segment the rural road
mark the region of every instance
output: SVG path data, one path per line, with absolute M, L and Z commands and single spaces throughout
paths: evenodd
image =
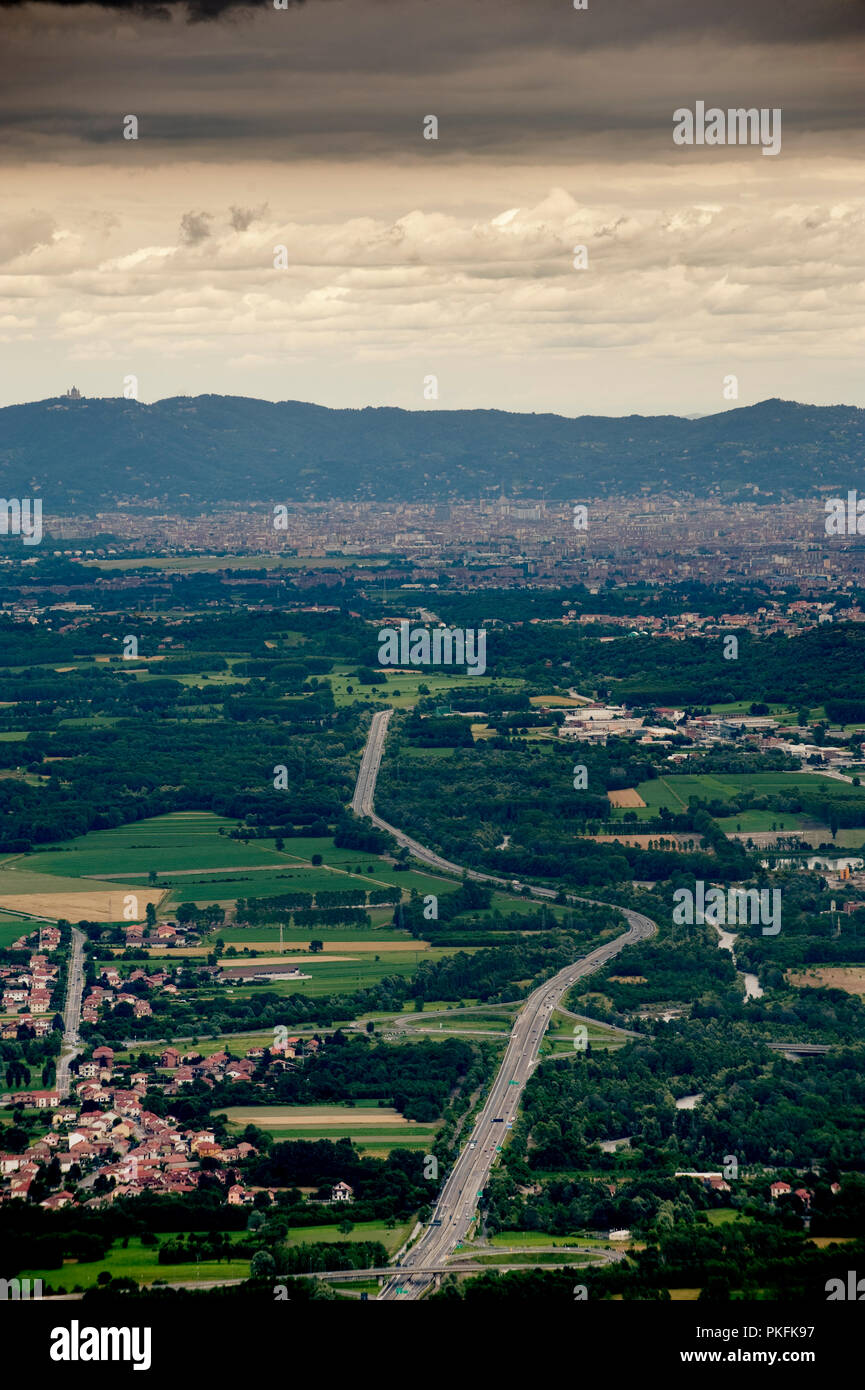
M 400 1271 L 380 1290 L 379 1300 L 409 1301 L 427 1291 L 436 1276 L 423 1272 L 445 1263 L 468 1232 L 495 1157 L 516 1117 L 522 1092 L 536 1064 L 543 1036 L 553 1010 L 576 982 L 599 968 L 626 946 L 653 935 L 657 925 L 646 916 L 630 909 L 618 908 L 628 923 L 628 930 L 557 973 L 529 994 L 516 1018 L 504 1057 L 485 1103 L 466 1142 L 444 1184 L 431 1221 L 421 1238 L 401 1262 Z M 391 709 L 374 714 L 358 775 L 351 808 L 356 815 L 368 818 L 424 863 L 461 875 L 464 868 L 446 860 L 375 815 L 374 795 Z M 468 869 L 468 878 L 508 888 L 507 880 Z M 556 890 L 531 887 L 532 896 L 556 898 Z M 571 902 L 594 900 L 570 897 Z
M 64 1011 L 64 1031 L 61 1052 L 56 1071 L 56 1088 L 62 1100 L 67 1098 L 70 1090 L 70 1063 L 80 1049 L 79 1029 L 84 981 L 83 959 L 84 935 L 78 928 L 72 927 L 72 950 L 70 958 L 66 1000 Z

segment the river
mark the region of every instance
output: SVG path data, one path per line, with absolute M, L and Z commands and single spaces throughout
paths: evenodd
M 763 997 L 764 991 L 759 983 L 757 975 L 749 972 L 737 971 L 744 984 L 746 999 L 753 999 Z M 736 939 L 736 934 L 725 931 L 716 925 L 719 938 L 718 944 L 720 949 L 730 950 L 735 966 L 736 962 L 734 947 Z

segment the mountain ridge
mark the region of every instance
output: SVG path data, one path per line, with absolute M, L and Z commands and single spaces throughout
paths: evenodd
M 121 500 L 191 507 L 254 501 L 449 501 L 498 492 L 559 500 L 626 492 L 716 494 L 729 498 L 805 496 L 825 487 L 855 487 L 865 444 L 865 410 L 846 405 L 816 406 L 776 398 L 703 416 L 574 416 L 481 409 L 408 411 L 398 407 L 333 408 L 300 401 L 271 402 L 243 396 L 172 396 L 150 404 L 113 397 L 61 397 L 0 408 L 0 468 L 5 496 L 39 495 L 73 511 Z

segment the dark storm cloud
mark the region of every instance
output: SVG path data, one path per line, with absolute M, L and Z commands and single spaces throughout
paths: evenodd
M 863 124 L 860 70 L 865 38 L 865 0 L 590 0 L 588 11 L 574 11 L 570 0 L 384 0 L 306 0 L 281 13 L 270 0 L 194 0 L 192 8 L 168 0 L 54 5 L 0 0 L 0 128 L 5 128 L 4 160 L 59 158 L 70 163 L 232 158 L 353 160 L 385 157 L 444 162 L 465 155 L 567 162 L 591 148 L 601 160 L 671 156 L 671 113 L 701 97 L 708 105 L 783 108 L 785 150 L 818 138 L 829 155 L 848 148 Z M 420 131 L 427 111 L 440 116 L 440 140 L 426 143 Z M 134 113 L 141 123 L 138 142 L 120 139 L 125 113 Z M 197 29 L 185 20 L 211 18 Z
M 11 9 L 49 4 L 62 9 L 73 9 L 87 6 L 136 15 L 164 21 L 170 18 L 172 12 L 183 11 L 190 22 L 213 20 L 218 19 L 228 12 L 243 9 L 261 8 L 269 0 L 0 0 L 0 8 Z M 286 0 L 280 8 L 291 8 L 304 4 L 308 0 Z
M 865 0 L 590 0 L 590 9 L 579 14 L 586 44 L 639 42 L 653 36 L 696 36 L 703 34 L 722 36 L 728 40 L 791 43 L 826 41 L 865 34 Z M 79 9 L 85 6 L 161 19 L 179 12 L 191 22 L 219 20 L 233 12 L 273 9 L 273 0 L 0 0 L 0 9 L 42 8 Z M 563 8 L 569 9 L 568 0 L 497 0 L 495 8 L 503 25 L 507 13 L 522 12 L 539 30 L 560 29 Z M 401 8 L 399 0 L 360 0 L 354 8 L 362 11 L 387 5 L 397 17 Z M 317 8 L 328 0 L 281 0 L 280 8 L 293 9 L 311 5 Z M 449 7 L 438 0 L 430 0 L 430 8 L 440 19 Z M 457 21 L 462 10 L 464 19 L 471 24 L 464 4 L 454 10 Z M 496 45 L 495 24 L 489 34 L 491 45 Z M 459 35 L 458 21 L 453 32 Z

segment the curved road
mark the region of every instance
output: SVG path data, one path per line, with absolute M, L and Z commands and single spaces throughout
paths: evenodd
M 630 909 L 618 908 L 628 923 L 628 930 L 557 973 L 529 995 L 517 1016 L 503 1060 L 486 1101 L 465 1144 L 443 1186 L 430 1225 L 401 1263 L 400 1272 L 383 1287 L 378 1299 L 405 1301 L 418 1297 L 430 1286 L 434 1277 L 424 1271 L 444 1263 L 467 1233 L 497 1152 L 516 1115 L 521 1094 L 537 1062 L 541 1043 L 551 1012 L 576 981 L 598 969 L 627 945 L 652 936 L 657 926 L 650 918 Z M 374 714 L 351 805 L 356 815 L 368 818 L 424 863 L 461 875 L 463 867 L 451 863 L 375 815 L 374 795 L 391 709 Z M 471 879 L 509 888 L 509 880 L 471 870 L 464 870 Z M 556 898 L 556 890 L 531 887 L 534 897 Z M 571 902 L 595 900 L 570 897 Z

